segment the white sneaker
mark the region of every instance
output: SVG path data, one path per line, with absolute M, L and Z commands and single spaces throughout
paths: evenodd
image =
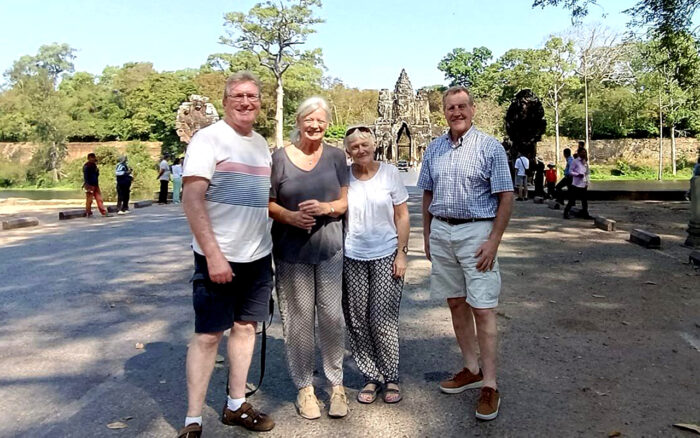
M 118 211 L 117 214 L 119 215 L 123 215 L 127 213 L 124 211 Z

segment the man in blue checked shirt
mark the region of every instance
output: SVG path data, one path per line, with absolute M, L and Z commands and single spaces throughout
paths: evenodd
M 450 379 L 440 383 L 440 388 L 444 393 L 455 394 L 471 388 L 481 388 L 475 416 L 482 420 L 493 420 L 498 414 L 500 399 L 496 380 L 497 324 L 495 310 L 500 292 L 501 281 L 497 257 L 497 250 L 511 215 L 513 202 L 513 187 L 507 157 L 503 146 L 494 138 L 485 134 L 474 127 L 472 121 L 475 111 L 474 104 L 468 89 L 460 86 L 448 88 L 443 96 L 443 110 L 450 129 L 446 134 L 434 140 L 426 150 L 417 186 L 423 190 L 423 226 L 425 254 L 432 263 L 431 282 L 431 294 L 446 299 L 451 312 L 454 331 L 463 356 L 464 368 Z M 477 354 L 477 342 L 481 355 L 481 368 Z

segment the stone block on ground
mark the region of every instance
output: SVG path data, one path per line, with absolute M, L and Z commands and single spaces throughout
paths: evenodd
M 25 217 L 23 218 L 19 218 L 4 220 L 1 224 L 0 229 L 6 230 L 20 228 L 35 226 L 39 224 L 38 218 L 34 217 Z
M 633 229 L 630 234 L 630 242 L 635 243 L 650 249 L 659 249 L 661 245 L 661 240 L 659 236 L 653 233 L 640 229 Z
M 606 218 L 602 216 L 594 216 L 594 223 L 595 227 L 605 231 L 615 231 L 616 227 L 616 221 L 611 219 Z
M 112 206 L 107 206 L 107 209 L 108 213 L 117 213 L 119 211 L 117 206 L 115 205 L 110 205 Z
M 59 220 L 66 220 L 76 218 L 85 217 L 86 213 L 84 209 L 76 209 L 74 210 L 67 210 L 59 212 Z
M 544 202 L 544 198 L 539 196 L 535 196 L 533 199 L 533 202 L 536 204 L 543 204 Z
M 694 251 L 690 253 L 689 258 L 690 263 L 695 266 L 699 266 L 700 268 L 700 251 Z
M 143 201 L 138 201 L 134 203 L 133 204 L 134 208 L 142 208 L 150 206 L 154 203 L 153 202 L 152 200 L 141 200 Z
M 552 199 L 551 199 L 547 201 L 547 204 L 550 209 L 559 210 L 561 206 L 556 200 Z

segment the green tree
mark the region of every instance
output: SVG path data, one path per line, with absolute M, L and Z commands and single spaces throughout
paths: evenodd
M 462 48 L 456 48 L 451 52 L 444 56 L 438 65 L 438 69 L 444 73 L 446 80 L 450 80 L 450 86 L 461 85 L 469 88 L 472 93 L 477 97 L 488 95 L 494 88 L 493 73 L 495 69 L 489 69 L 490 61 L 492 58 L 492 53 L 487 47 L 476 47 L 470 52 Z
M 258 58 L 260 64 L 270 70 L 276 81 L 276 93 L 275 130 L 276 146 L 280 148 L 283 144 L 284 116 L 284 96 L 283 77 L 291 66 L 301 61 L 320 56 L 320 51 L 301 51 L 298 47 L 305 44 L 308 36 L 316 31 L 312 27 L 324 21 L 314 15 L 314 7 L 320 8 L 322 4 L 320 0 L 281 0 L 277 3 L 269 0 L 264 3 L 258 3 L 246 14 L 239 12 L 230 12 L 225 15 L 228 37 L 221 37 L 220 41 L 224 44 L 255 54 Z
M 74 68 L 72 63 L 74 50 L 66 44 L 42 45 L 35 56 L 26 55 L 14 62 L 12 68 L 4 73 L 10 85 L 16 92 L 15 98 L 20 102 L 15 102 L 25 113 L 25 120 L 31 128 L 30 137 L 41 143 L 43 151 L 40 155 L 44 159 L 39 159 L 34 162 L 39 168 L 50 172 L 53 182 L 58 181 L 60 164 L 65 156 L 68 132 L 67 127 L 69 120 L 66 114 L 65 102 L 55 86 L 63 74 L 72 72 Z

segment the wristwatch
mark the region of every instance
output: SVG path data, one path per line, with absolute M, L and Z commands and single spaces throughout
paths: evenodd
M 405 246 L 402 248 L 402 252 L 407 255 L 408 253 L 408 248 L 409 247 Z

